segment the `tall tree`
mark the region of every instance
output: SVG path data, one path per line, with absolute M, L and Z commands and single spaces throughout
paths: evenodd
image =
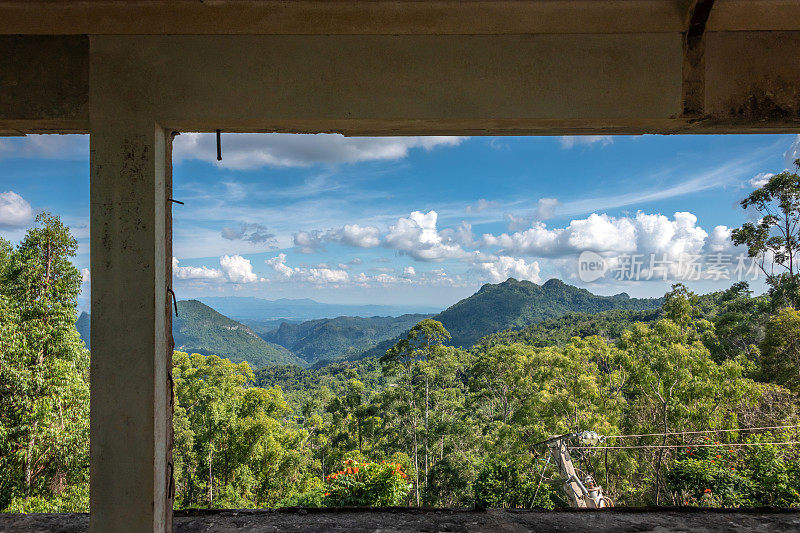
M 749 256 L 756 259 L 760 268 L 767 277 L 775 305 L 779 307 L 787 305 L 796 308 L 800 302 L 800 281 L 798 275 L 797 255 L 800 242 L 800 174 L 787 170 L 771 177 L 765 184 L 754 191 L 740 202 L 741 208 L 753 210 L 762 217 L 756 222 L 748 222 L 732 232 L 732 239 L 735 245 L 747 245 Z M 794 162 L 796 166 L 800 170 L 800 158 Z
M 16 498 L 15 508 L 24 510 L 28 504 L 39 509 L 39 499 L 67 498 L 62 508 L 83 508 L 87 505 L 88 457 L 88 354 L 74 327 L 81 276 L 70 260 L 77 252 L 77 242 L 57 216 L 42 212 L 36 219 L 36 226 L 28 231 L 21 243 L 13 249 L 6 243 L 0 243 L 0 328 L 3 340 L 0 344 L 0 431 L 2 451 L 0 463 L 4 481 L 0 483 L 0 508 L 8 505 Z

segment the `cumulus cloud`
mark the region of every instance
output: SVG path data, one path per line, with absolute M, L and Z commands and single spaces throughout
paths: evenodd
M 593 214 L 584 219 L 573 220 L 566 228 L 548 229 L 544 223 L 538 222 L 526 230 L 510 234 L 493 235 L 485 234 L 480 241 L 483 246 L 500 248 L 507 253 L 555 257 L 578 253 L 587 250 L 598 252 L 627 253 L 650 253 L 665 254 L 676 259 L 682 254 L 700 254 L 708 234 L 697 223 L 697 216 L 687 212 L 676 212 L 671 219 L 663 215 L 639 213 L 634 217 L 611 217 L 605 214 Z
M 217 280 L 223 278 L 223 273 L 221 270 L 210 268 L 204 266 L 200 267 L 180 267 L 178 258 L 172 257 L 172 265 L 173 275 L 178 278 L 187 280 L 192 279 Z
M 406 157 L 412 149 L 432 150 L 438 147 L 455 146 L 463 141 L 464 137 L 346 137 L 340 134 L 240 134 L 232 133 L 222 135 L 223 160 L 220 164 L 227 168 L 245 170 L 268 166 L 279 167 L 302 167 L 317 164 L 335 164 L 382 160 L 394 160 Z M 175 138 L 173 155 L 176 161 L 195 159 L 216 163 L 216 143 L 214 134 L 187 133 Z
M 349 279 L 349 273 L 344 269 L 333 269 L 325 265 L 319 265 L 315 268 L 293 267 L 286 265 L 287 255 L 282 253 L 277 256 L 267 260 L 264 262 L 284 279 L 292 279 L 307 282 L 314 284 L 341 283 L 346 283 Z
M 494 282 L 501 282 L 511 277 L 522 280 L 528 280 L 536 283 L 540 283 L 540 267 L 538 261 L 528 262 L 521 258 L 516 258 L 508 256 L 499 256 L 483 258 L 479 257 L 474 266 L 476 270 L 488 276 L 489 279 Z
M 441 233 L 436 229 L 438 215 L 436 211 L 425 213 L 414 211 L 406 218 L 401 218 L 389 228 L 389 233 L 384 240 L 384 245 L 421 261 L 440 261 L 450 258 L 460 258 L 466 255 L 460 245 L 452 241 L 452 237 L 448 238 L 446 234 Z
M 568 149 L 577 146 L 589 146 L 597 144 L 601 146 L 606 146 L 613 143 L 613 136 L 597 135 L 586 135 L 584 136 L 563 136 L 558 139 L 562 148 Z
M 87 283 L 91 281 L 90 269 L 86 268 L 84 268 L 80 270 L 82 283 Z
M 251 283 L 259 281 L 258 276 L 254 273 L 251 261 L 239 255 L 234 255 L 230 256 L 226 255 L 220 258 L 220 265 L 222 270 L 231 282 L 236 283 Z
M 275 239 L 275 234 L 268 231 L 266 226 L 256 223 L 242 223 L 237 227 L 224 227 L 221 232 L 221 236 L 225 239 L 230 240 L 241 240 L 257 244 L 269 244 L 274 247 Z
M 406 266 L 403 271 L 403 275 L 407 277 L 412 277 L 416 275 L 416 271 L 414 267 L 412 266 Z
M 331 239 L 353 247 L 366 248 L 374 247 L 380 245 L 379 233 L 379 229 L 371 226 L 360 226 L 357 224 L 345 225 L 341 230 L 337 231 Z
M 0 228 L 16 228 L 25 226 L 30 223 L 34 216 L 33 210 L 30 204 L 18 194 L 12 191 L 0 193 Z

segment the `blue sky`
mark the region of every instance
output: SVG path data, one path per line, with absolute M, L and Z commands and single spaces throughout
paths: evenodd
M 214 135 L 184 134 L 175 139 L 174 197 L 187 203 L 174 208 L 175 289 L 181 299 L 207 295 L 249 295 L 267 298 L 313 298 L 324 302 L 375 303 L 445 307 L 477 290 L 483 283 L 500 281 L 510 276 L 542 283 L 553 276 L 605 295 L 624 291 L 634 296 L 660 296 L 680 273 L 677 267 L 629 280 L 613 271 L 631 255 L 677 263 L 682 256 L 737 255 L 728 232 L 752 216 L 737 206 L 765 174 L 783 171 L 800 151 L 800 136 L 664 136 L 347 138 L 337 135 L 223 135 L 223 162 L 215 162 Z M 88 274 L 89 201 L 88 140 L 85 136 L 33 136 L 0 140 L 0 236 L 18 242 L 37 211 L 51 210 L 71 227 L 81 246 L 75 264 Z M 580 253 L 585 251 L 597 252 L 610 267 L 605 275 L 588 283 L 576 272 Z M 705 274 L 686 283 L 701 292 L 728 287 L 732 280 Z

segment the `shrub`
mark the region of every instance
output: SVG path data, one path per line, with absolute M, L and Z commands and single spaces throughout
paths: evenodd
M 476 505 L 489 508 L 538 508 L 553 509 L 558 506 L 563 506 L 563 499 L 559 495 L 558 488 L 546 482 L 539 484 L 541 467 L 536 467 L 528 461 L 510 459 L 497 456 L 489 456 L 483 460 L 473 486 Z
M 408 475 L 402 470 L 402 466 L 398 463 L 386 462 L 360 462 L 348 458 L 343 469 L 326 477 L 326 490 L 324 502 L 326 506 L 396 506 L 403 502 L 409 493 L 412 485 L 408 481 Z

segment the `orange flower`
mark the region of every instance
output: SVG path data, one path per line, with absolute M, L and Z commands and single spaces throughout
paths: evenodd
M 328 492 L 323 495 L 325 496 L 330 496 L 330 493 Z
M 711 489 L 707 488 L 703 491 L 706 493 L 710 493 L 711 491 Z
M 717 442 L 714 442 L 715 445 L 719 445 L 721 443 Z
M 356 475 L 359 471 L 359 468 L 357 467 L 356 466 L 353 470 L 353 471 Z
M 714 456 L 717 458 L 721 458 L 721 455 L 717 454 L 719 455 Z

